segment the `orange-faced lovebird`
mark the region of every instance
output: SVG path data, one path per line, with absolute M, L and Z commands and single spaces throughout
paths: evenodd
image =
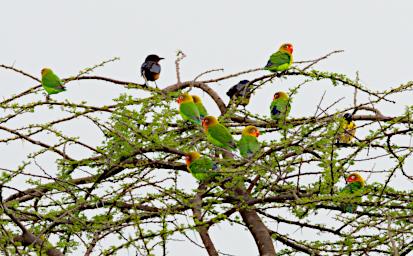
M 248 126 L 243 129 L 241 138 L 238 142 L 238 148 L 242 157 L 246 158 L 250 158 L 259 150 L 261 146 L 257 139 L 260 134 L 259 130 L 254 126 Z
M 286 70 L 292 65 L 293 61 L 293 57 L 292 52 L 293 54 L 293 48 L 292 44 L 288 43 L 286 43 L 282 45 L 281 46 L 277 52 L 273 53 L 270 57 L 264 69 L 274 72 L 282 71 Z
M 55 94 L 65 91 L 66 89 L 63 85 L 63 83 L 57 75 L 49 68 L 43 68 L 41 71 L 42 78 L 41 81 L 43 87 L 47 93 L 48 95 Z
M 344 195 L 349 195 L 353 194 L 357 191 L 361 190 L 365 185 L 365 182 L 362 176 L 358 173 L 351 173 L 346 179 L 347 185 L 342 189 L 340 193 Z M 348 203 L 350 204 L 342 204 L 341 206 L 342 210 L 349 213 L 353 213 L 357 209 L 357 205 L 353 203 Z M 357 201 L 361 200 L 359 196 Z
M 193 100 L 192 96 L 191 96 L 187 93 L 183 93 L 178 97 L 177 101 L 179 104 L 179 110 L 180 114 L 184 120 L 192 122 L 192 123 L 200 125 L 201 123 L 201 118 L 199 112 L 199 111 Z
M 217 169 L 218 170 L 219 169 L 217 165 L 209 158 L 204 156 L 203 158 L 198 152 L 190 152 L 185 155 L 186 164 L 188 170 L 197 180 L 202 181 L 209 180 L 214 177 L 218 175 Z
M 206 116 L 202 121 L 202 125 L 207 136 L 208 141 L 217 146 L 228 150 L 235 150 L 236 148 L 236 143 L 231 134 L 228 130 L 227 128 L 220 124 L 216 118 L 212 116 Z
M 202 102 L 201 98 L 199 96 L 195 95 L 191 95 L 196 106 L 197 106 L 201 119 L 203 119 L 206 115 L 207 117 L 208 113 L 205 107 Z

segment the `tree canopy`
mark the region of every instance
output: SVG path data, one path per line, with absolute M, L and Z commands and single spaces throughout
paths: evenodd
M 127 88 L 127 93 L 115 95 L 112 104 L 102 105 L 51 98 L 46 100 L 38 78 L 12 66 L 0 65 L 4 72 L 12 72 L 30 79 L 32 86 L 14 95 L 2 95 L 0 121 L 0 144 L 2 148 L 0 191 L 0 250 L 6 255 L 24 255 L 36 253 L 52 255 L 123 255 L 129 250 L 139 255 L 169 255 L 168 243 L 180 236 L 183 246 L 192 242 L 204 249 L 207 255 L 233 255 L 230 248 L 219 248 L 209 231 L 212 226 L 228 223 L 244 227 L 254 240 L 260 255 L 291 255 L 296 252 L 311 255 L 408 255 L 413 249 L 413 229 L 412 176 L 409 163 L 412 159 L 412 106 L 406 106 L 404 112 L 391 116 L 385 114 L 386 105 L 395 104 L 398 97 L 411 93 L 412 81 L 379 92 L 369 89 L 356 77 L 314 69 L 318 64 L 336 51 L 314 60 L 295 62 L 289 70 L 275 73 L 264 72 L 259 68 L 216 77 L 216 70 L 209 70 L 189 81 L 180 81 L 180 64 L 184 55 L 178 54 L 176 63 L 177 81 L 166 85 L 158 84 L 161 89 L 104 76 L 92 75 L 98 68 L 116 60 L 105 61 L 62 80 L 68 90 L 85 80 Z M 239 106 L 242 101 L 228 100 L 218 84 L 248 75 L 255 77 L 250 82 L 253 101 L 255 92 L 266 86 L 274 87 L 274 92 L 286 90 L 294 110 L 294 97 L 301 94 L 304 87 L 326 82 L 336 91 L 340 87 L 352 88 L 352 104 L 344 108 L 337 107 L 338 101 L 326 105 L 322 96 L 312 116 L 299 116 L 293 111 L 282 123 L 270 119 L 269 102 L 260 113 L 253 113 Z M 261 148 L 252 158 L 242 158 L 238 153 L 228 154 L 210 143 L 201 127 L 182 120 L 175 102 L 180 93 L 189 91 L 210 98 L 220 111 L 219 121 L 229 129 L 237 141 L 244 127 L 251 125 L 259 128 Z M 198 182 L 188 171 L 183 158 L 189 151 L 197 151 L 213 160 L 219 167 L 220 176 L 208 181 Z M 340 143 L 337 138 L 342 131 L 340 123 L 345 113 L 351 113 L 357 126 L 355 137 L 350 143 Z M 359 172 L 366 181 L 366 186 L 354 194 L 341 193 L 346 177 L 353 172 Z M 34 150 L 18 152 L 26 159 L 12 168 L 6 166 L 10 153 L 6 147 L 20 142 Z M 358 205 L 352 213 L 342 211 L 345 203 Z M 94 129 L 94 133 L 85 139 L 81 126 Z M 293 81 L 287 87 L 279 87 L 279 80 Z M 202 243 L 193 240 L 193 230 L 198 233 Z

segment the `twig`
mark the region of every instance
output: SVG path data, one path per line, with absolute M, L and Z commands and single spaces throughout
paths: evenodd
M 177 57 L 175 61 L 176 68 L 177 84 L 181 84 L 180 71 L 180 63 L 186 56 L 183 51 L 179 50 L 178 50 L 176 55 Z

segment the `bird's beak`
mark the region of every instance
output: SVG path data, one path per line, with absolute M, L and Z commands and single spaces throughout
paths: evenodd
M 258 130 L 254 133 L 255 137 L 259 137 L 260 133 Z
M 202 126 L 205 128 L 207 128 L 207 125 L 204 118 L 202 121 Z
M 190 163 L 190 161 L 189 156 L 184 156 L 186 164 L 189 165 Z
M 179 96 L 176 101 L 178 104 L 181 104 L 182 100 Z
M 159 60 L 162 60 L 166 58 L 160 57 L 159 56 Z

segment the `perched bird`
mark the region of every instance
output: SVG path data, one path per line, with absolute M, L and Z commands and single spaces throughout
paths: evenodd
M 159 63 L 160 60 L 165 59 L 157 55 L 153 54 L 147 56 L 144 62 L 141 66 L 141 74 L 145 81 L 145 85 L 147 85 L 147 81 L 154 81 L 157 88 L 157 85 L 155 81 L 159 79 L 160 74 L 161 70 L 161 67 Z
M 196 106 L 197 106 L 201 119 L 208 115 L 208 113 L 202 102 L 201 98 L 199 96 L 195 95 L 191 95 Z
M 220 124 L 216 118 L 212 116 L 206 116 L 202 121 L 202 125 L 207 136 L 208 141 L 217 146 L 228 150 L 235 150 L 236 148 L 236 143 L 231 134 L 228 130 L 227 128 Z
M 43 68 L 41 71 L 42 78 L 41 81 L 43 87 L 47 93 L 48 95 L 55 94 L 65 91 L 67 89 L 63 86 L 63 82 L 60 79 L 51 69 L 47 68 Z
M 194 102 L 192 97 L 187 93 L 183 93 L 178 97 L 177 101 L 179 104 L 179 110 L 180 114 L 184 120 L 192 122 L 192 123 L 200 125 L 201 123 L 201 119 L 198 108 L 197 107 Z
M 233 86 L 228 90 L 226 94 L 234 101 L 240 102 L 239 103 L 239 104 L 245 107 L 249 104 L 250 99 L 252 91 L 251 85 L 249 80 L 241 80 L 239 83 Z
M 260 144 L 257 139 L 260 134 L 258 129 L 254 126 L 248 126 L 243 129 L 241 138 L 238 142 L 238 147 L 241 155 L 245 158 L 250 158 L 261 148 Z
M 201 157 L 199 153 L 197 152 L 190 152 L 185 155 L 186 164 L 188 170 L 197 180 L 201 181 L 205 181 L 210 179 L 218 175 L 218 167 L 210 158 L 206 157 Z
M 354 121 L 353 120 L 352 114 L 348 113 L 346 113 L 341 121 L 340 126 L 340 130 L 341 128 L 343 132 L 339 134 L 339 142 L 342 143 L 350 143 L 353 138 L 354 138 L 356 130 L 356 125 Z
M 281 46 L 277 52 L 273 53 L 270 57 L 264 69 L 274 72 L 287 70 L 292 64 L 293 62 L 293 58 L 292 54 L 293 52 L 293 48 L 292 44 L 288 43 L 282 45 Z
M 285 120 L 290 112 L 291 108 L 289 97 L 285 92 L 279 91 L 281 92 L 276 92 L 274 95 L 273 100 L 270 106 L 270 110 L 271 118 L 274 120 Z
M 339 192 L 344 195 L 349 195 L 353 194 L 361 189 L 365 186 L 365 182 L 362 176 L 358 173 L 351 173 L 346 179 L 347 185 Z M 353 204 L 342 204 L 341 206 L 342 210 L 349 213 L 353 213 L 357 209 L 357 205 Z M 359 198 L 358 197 L 359 201 L 361 200 L 360 196 Z

